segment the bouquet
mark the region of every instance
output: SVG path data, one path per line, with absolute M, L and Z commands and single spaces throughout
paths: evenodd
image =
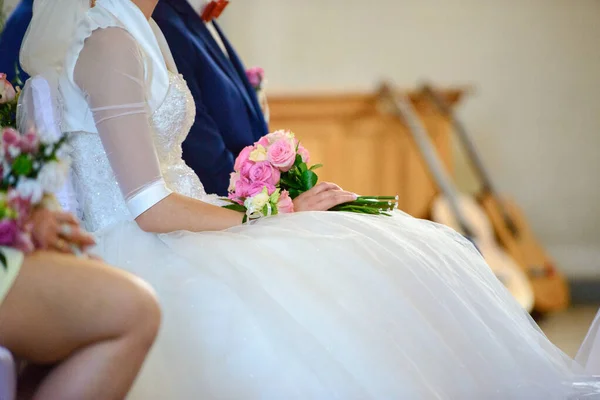
M 60 189 L 64 184 L 69 168 L 64 149 L 66 136 L 54 137 L 50 135 L 41 135 L 33 129 L 23 134 L 13 128 L 7 127 L 1 131 L 0 148 L 0 245 L 16 248 L 26 253 L 34 250 L 31 234 L 31 228 L 27 222 L 34 208 L 41 205 L 47 205 L 53 199 L 52 194 Z M 0 251 L 0 260 L 6 269 L 6 258 Z
M 0 127 L 16 127 L 16 118 L 17 106 L 20 93 L 20 89 L 19 86 L 13 86 L 6 78 L 6 74 L 0 72 Z
M 253 145 L 244 148 L 236 160 L 230 182 L 227 208 L 245 213 L 244 222 L 248 220 L 283 213 L 290 213 L 294 211 L 293 199 L 315 186 L 318 181 L 318 176 L 314 171 L 322 166 L 320 164 L 309 166 L 310 155 L 307 149 L 303 147 L 295 137 L 294 133 L 288 130 L 279 130 L 265 136 Z M 397 207 L 398 196 L 360 196 L 354 201 L 336 206 L 330 211 L 340 211 L 389 216 L 389 212 Z

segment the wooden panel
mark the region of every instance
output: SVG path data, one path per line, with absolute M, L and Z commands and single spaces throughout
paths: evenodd
M 321 163 L 325 166 L 318 171 L 321 181 L 333 181 L 346 189 L 362 194 L 375 195 L 399 195 L 401 209 L 417 217 L 427 217 L 430 203 L 438 192 L 421 157 L 406 127 L 400 119 L 385 112 L 381 107 L 378 94 L 348 94 L 330 95 L 274 96 L 269 97 L 271 116 L 270 130 L 291 129 L 311 154 L 311 163 Z M 434 112 L 432 107 L 420 96 L 411 93 L 411 100 L 429 132 L 446 166 L 452 171 L 452 159 L 448 121 Z M 458 90 L 449 90 L 444 93 L 450 103 L 458 102 L 463 92 Z

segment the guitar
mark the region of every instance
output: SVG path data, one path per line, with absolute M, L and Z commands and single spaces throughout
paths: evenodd
M 514 260 L 499 247 L 495 240 L 494 234 L 487 216 L 475 200 L 463 194 L 459 195 L 447 173 L 422 123 L 416 114 L 409 100 L 405 95 L 394 93 L 388 85 L 384 85 L 381 90 L 381 94 L 389 100 L 396 115 L 405 121 L 430 171 L 443 194 L 439 196 L 434 200 L 432 208 L 432 219 L 436 222 L 449 226 L 461 233 L 474 243 L 493 272 L 526 311 L 531 312 L 534 300 L 532 288 L 526 276 Z
M 527 274 L 532 284 L 535 300 L 534 307 L 537 312 L 546 312 L 562 310 L 568 306 L 569 300 L 569 290 L 564 276 L 555 268 L 554 264 L 537 240 L 526 220 L 524 215 L 514 202 L 500 197 L 496 191 L 477 151 L 465 129 L 464 125 L 459 121 L 441 96 L 433 90 L 431 86 L 426 84 L 421 89 L 441 113 L 449 118 L 452 124 L 453 128 L 465 149 L 469 159 L 481 183 L 481 190 L 478 196 L 479 201 L 491 222 L 497 237 L 508 253 L 514 258 Z

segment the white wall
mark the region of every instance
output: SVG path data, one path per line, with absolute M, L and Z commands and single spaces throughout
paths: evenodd
M 247 0 L 233 2 L 221 17 L 224 28 L 248 65 L 261 65 L 267 70 L 270 92 L 371 90 L 381 77 L 391 77 L 402 87 L 414 87 L 421 78 L 427 77 L 448 85 L 473 84 L 477 92 L 464 101 L 459 111 L 468 124 L 498 186 L 515 197 L 525 210 L 540 238 L 568 274 L 574 276 L 600 275 L 600 159 L 597 155 L 600 147 L 600 0 L 329 0 Z M 464 165 L 459 165 L 462 184 L 471 189 L 472 182 L 464 171 Z

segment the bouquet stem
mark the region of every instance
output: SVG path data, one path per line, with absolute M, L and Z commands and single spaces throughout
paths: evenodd
M 356 200 L 333 207 L 330 211 L 341 211 L 377 215 L 385 215 L 390 216 L 389 212 L 390 212 L 398 208 L 398 196 L 359 196 Z

